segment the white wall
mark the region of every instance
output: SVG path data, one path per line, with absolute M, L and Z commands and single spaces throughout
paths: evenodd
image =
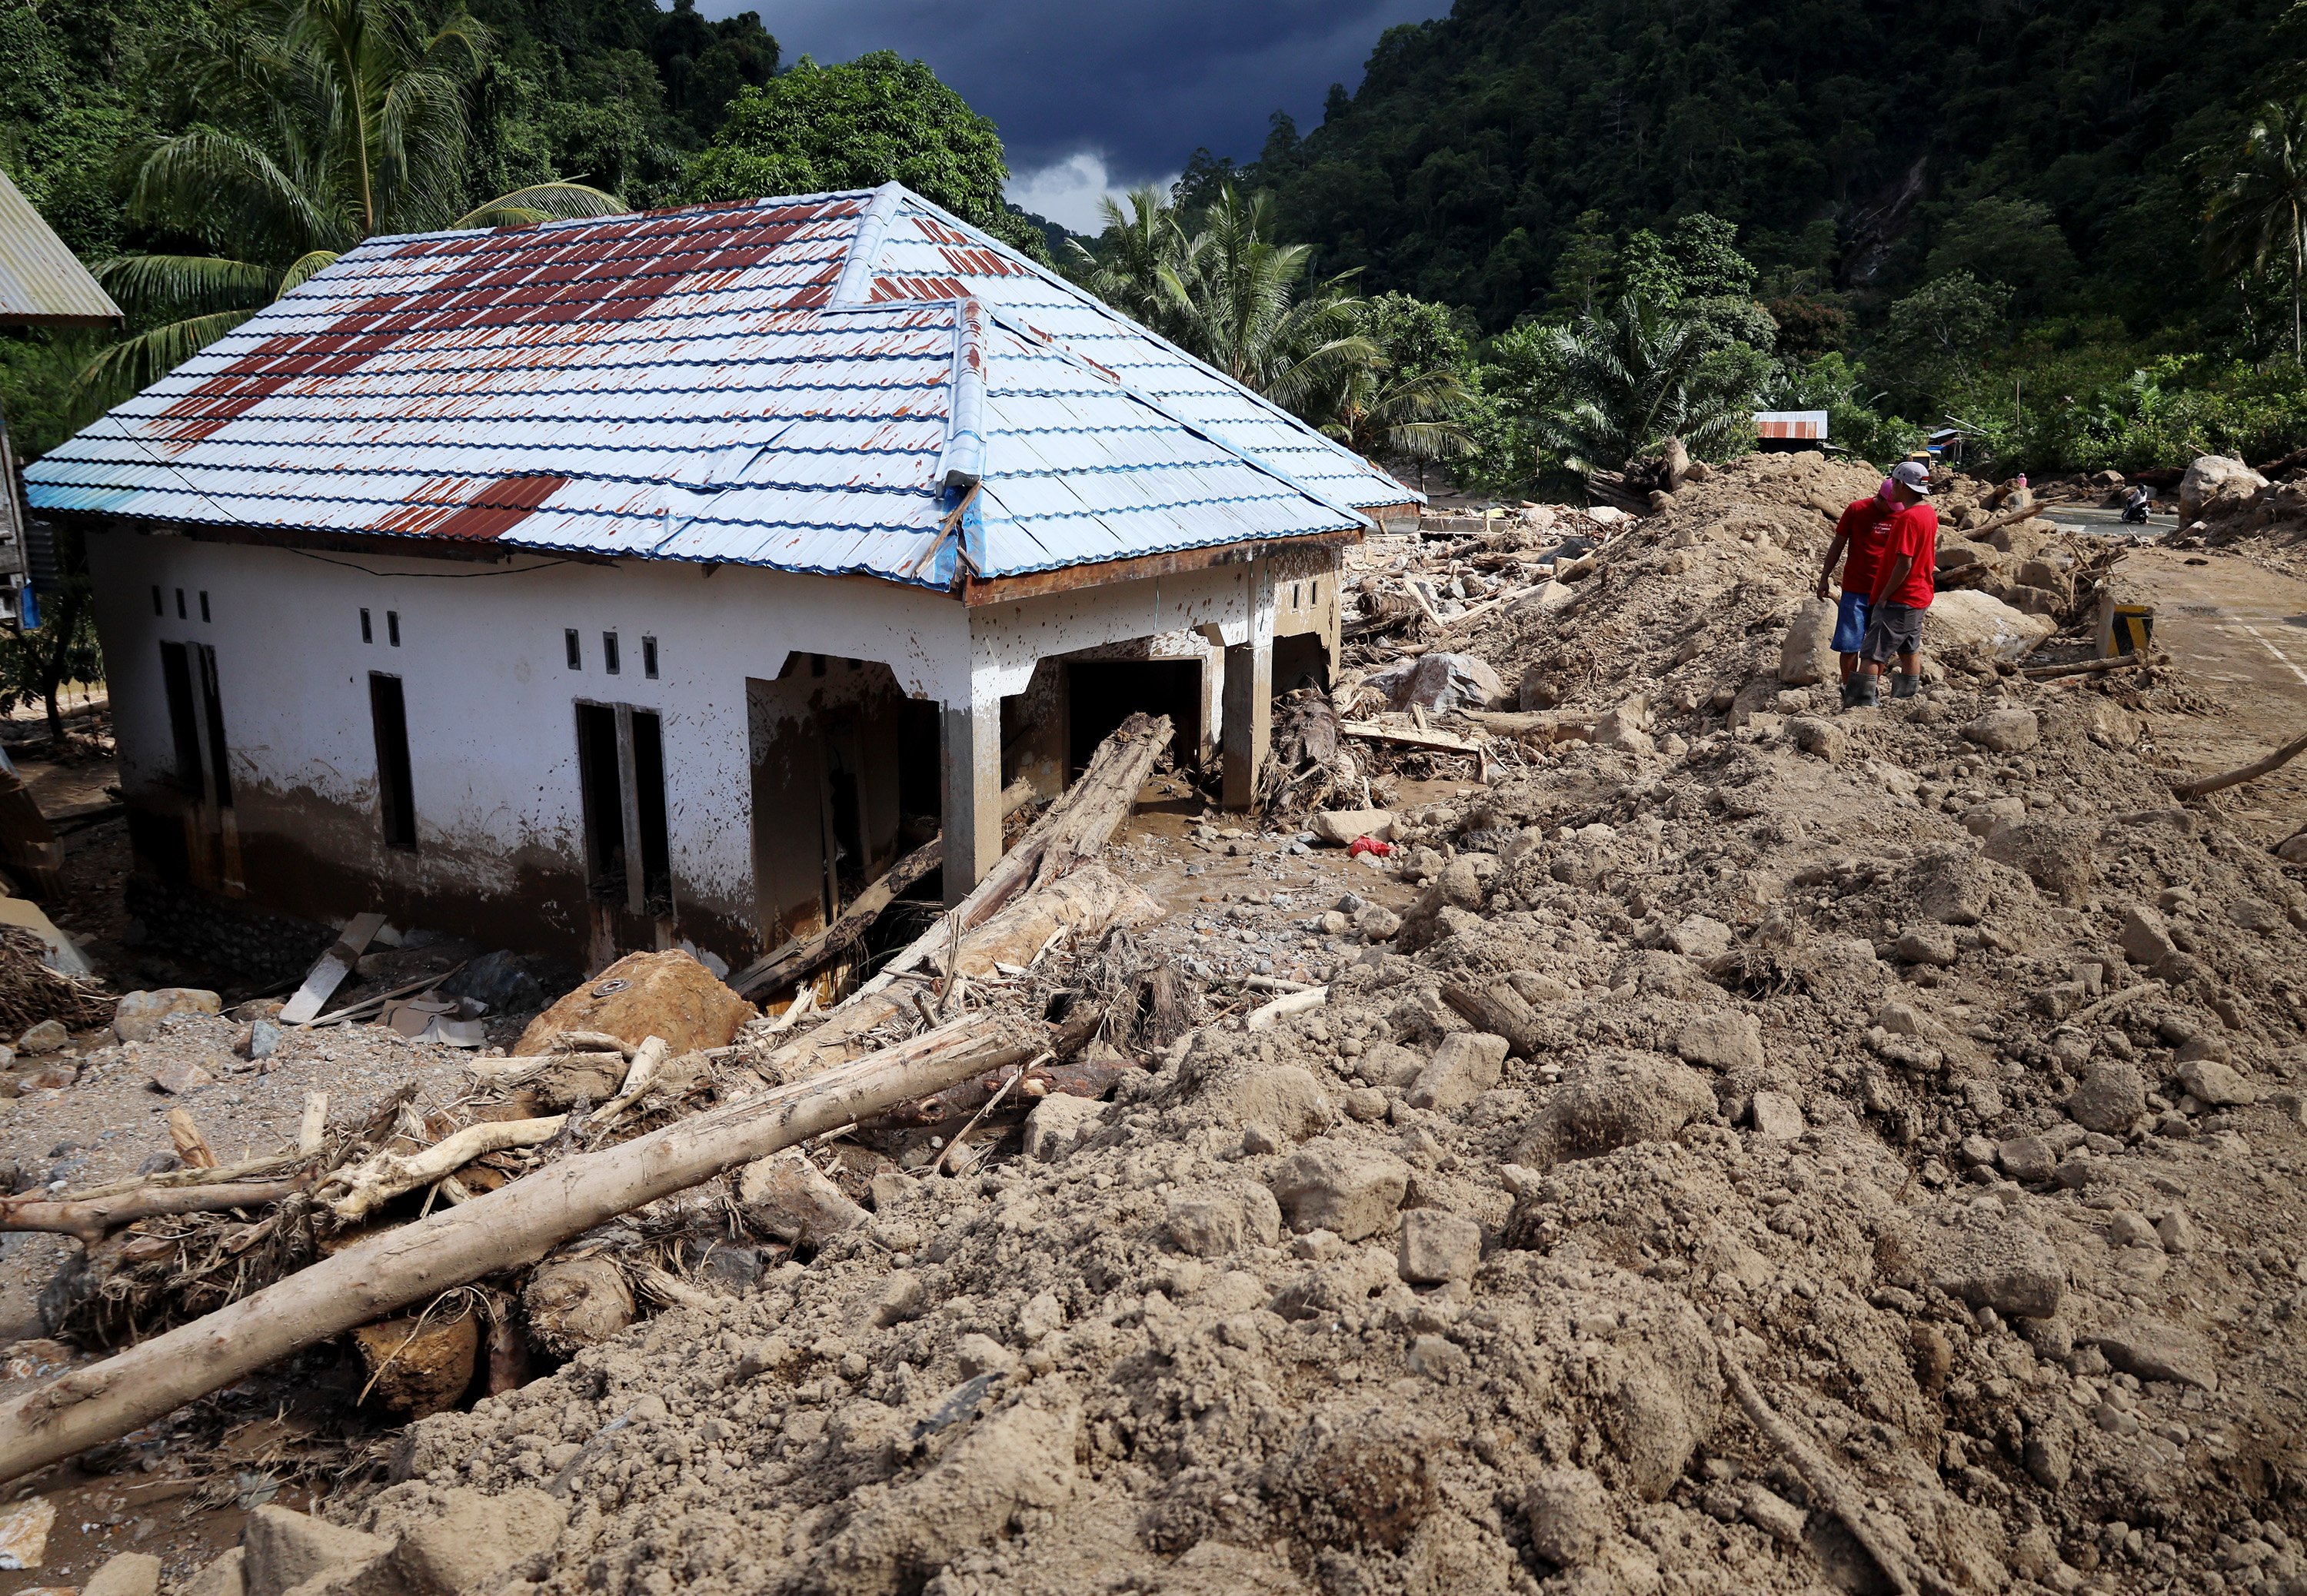
M 775 678 L 791 652 L 886 661 L 908 694 L 956 706 L 1021 692 L 1042 655 L 1202 626 L 1237 642 L 1248 626 L 1250 566 L 1231 566 L 968 610 L 949 595 L 867 580 L 801 576 L 746 568 L 627 561 L 615 568 L 521 558 L 513 564 L 313 553 L 108 529 L 88 538 L 125 788 L 133 802 L 167 788 L 174 759 L 157 644 L 170 639 L 214 645 L 250 897 L 313 917 L 378 906 L 410 923 L 465 930 L 432 917 L 487 898 L 526 903 L 571 946 L 583 939 L 581 800 L 573 701 L 626 702 L 663 715 L 673 878 L 685 934 L 726 944 L 704 920 L 750 923 L 754 906 L 747 678 Z M 414 854 L 382 847 L 367 673 L 403 678 L 419 844 Z M 605 675 L 601 633 L 613 627 L 622 639 L 622 673 Z M 563 631 L 574 626 L 583 639 L 583 670 L 566 668 Z M 660 679 L 643 677 L 642 636 L 657 637 Z M 361 643 L 358 610 L 371 610 L 374 642 Z M 387 611 L 399 614 L 400 646 L 387 644 Z M 176 619 L 176 589 L 184 589 L 187 619 Z

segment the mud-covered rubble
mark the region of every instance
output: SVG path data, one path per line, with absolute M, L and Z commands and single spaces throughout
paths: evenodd
M 1229 871 L 1191 915 L 1132 935 L 1201 988 L 1201 1026 L 1119 1073 L 1111 1103 L 1051 1095 L 1026 1118 L 1024 1151 L 955 1177 L 884 1170 L 858 1183 L 859 1221 L 739 1289 L 665 1312 L 530 1384 L 407 1430 L 385 1485 L 339 1498 L 331 1515 L 382 1533 L 461 1492 L 543 1491 L 568 1521 L 503 1588 L 545 1592 L 1625 1592 L 1888 1589 L 1863 1535 L 1918 1590 L 2307 1590 L 2303 1478 L 2307 906 L 2300 873 L 2160 792 L 2150 721 L 2193 702 L 2165 670 L 2036 683 L 2005 672 L 1992 638 L 1930 652 L 1924 696 L 1855 714 L 1780 673 L 1834 513 L 1879 478 L 1775 456 L 1694 482 L 1659 514 L 1608 528 L 1571 602 L 1476 617 L 1466 643 L 1522 696 L 1616 725 L 1591 742 L 1497 738 L 1489 776 L 1344 827 L 1209 827 L 1187 843 Z M 1383 824 L 1392 857 L 1325 877 L 1296 849 Z M 1271 988 L 1326 981 L 1320 1001 L 1245 1029 L 1243 988 L 1262 966 Z
M 2179 493 L 2180 526 L 2165 539 L 2174 546 L 2229 548 L 2250 553 L 2294 572 L 2307 568 L 2307 477 L 2294 468 L 2287 479 L 2272 481 L 2237 459 L 2209 455 L 2194 460 L 2183 478 Z

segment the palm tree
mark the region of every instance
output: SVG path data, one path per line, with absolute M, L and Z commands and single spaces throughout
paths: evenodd
M 1311 248 L 1273 243 L 1270 196 L 1262 191 L 1245 200 L 1228 183 L 1206 213 L 1202 228 L 1183 248 L 1174 251 L 1159 269 L 1163 291 L 1179 321 L 1173 341 L 1251 389 L 1302 415 L 1353 368 L 1378 359 L 1378 349 L 1358 328 L 1359 302 L 1347 294 L 1347 276 L 1318 280 L 1299 293 Z
M 1458 419 L 1472 397 L 1459 375 L 1447 370 L 1405 371 L 1381 357 L 1353 367 L 1329 408 L 1330 417 L 1321 430 L 1364 457 L 1406 457 L 1422 462 L 1471 456 L 1479 446 Z
M 2307 314 L 2303 314 L 2303 288 L 2307 288 L 2307 95 L 2286 104 L 2271 100 L 2263 105 L 2244 139 L 2236 165 L 2217 189 L 2207 212 L 2208 239 L 2219 270 L 2257 274 L 2265 272 L 2271 258 L 2289 255 L 2295 359 L 2307 359 Z
M 130 218 L 149 228 L 193 237 L 231 252 L 126 256 L 107 263 L 98 274 L 133 317 L 158 324 L 107 349 L 81 373 L 81 403 L 95 409 L 142 388 L 373 235 L 407 231 L 526 225 L 559 218 L 611 214 L 624 208 L 616 196 L 573 181 L 533 184 L 465 209 L 463 183 L 467 141 L 467 90 L 493 44 L 488 30 L 459 9 L 431 28 L 407 0 L 241 0 L 223 15 L 209 56 L 193 74 L 197 103 L 224 126 L 202 125 L 151 146 L 137 166 L 127 203 Z
M 1560 374 L 1560 401 L 1538 419 L 1540 440 L 1583 474 L 1617 471 L 1679 438 L 1694 456 L 1721 449 L 1752 425 L 1753 399 L 1741 380 L 1707 362 L 1709 334 L 1702 322 L 1679 317 L 1630 295 L 1607 318 L 1588 317 L 1552 333 L 1550 352 Z
M 1155 331 L 1167 332 L 1176 329 L 1175 305 L 1165 286 L 1164 267 L 1173 267 L 1190 249 L 1173 208 L 1163 200 L 1158 189 L 1149 184 L 1127 193 L 1127 211 L 1109 195 L 1100 201 L 1104 225 L 1095 252 L 1076 239 L 1068 239 L 1077 279 L 1104 302 Z

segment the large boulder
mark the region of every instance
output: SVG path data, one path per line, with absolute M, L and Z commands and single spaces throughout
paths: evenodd
M 1354 1150 L 1324 1140 L 1300 1150 L 1278 1169 L 1272 1181 L 1272 1191 L 1292 1231 L 1300 1233 L 1326 1229 L 1351 1243 L 1388 1229 L 1407 1191 L 1411 1172 L 1408 1165 L 1387 1153 Z
M 1929 610 L 1925 646 L 1943 652 L 1962 645 L 1975 645 L 1989 654 L 2014 657 L 2059 628 L 2054 618 L 2027 613 L 1975 588 L 1938 592 Z
M 1464 707 L 1482 708 L 1501 707 L 1514 703 L 1515 696 L 1505 685 L 1493 668 L 1479 657 L 1462 653 L 1436 652 L 1405 661 L 1369 678 L 1366 684 L 1385 693 L 1393 708 L 1402 711 L 1415 705 L 1440 713 Z
M 1545 1100 L 1517 1154 L 1516 1161 L 1542 1168 L 1562 1161 L 1599 1156 L 1634 1143 L 1670 1138 L 1686 1123 L 1716 1112 L 1716 1098 L 1704 1079 L 1685 1063 L 1654 1054 L 1630 1053 L 1599 1057 L 1573 1066 Z
M 166 1020 L 177 1014 L 216 1015 L 221 1012 L 221 997 L 215 992 L 193 987 L 130 991 L 118 1001 L 113 1023 L 114 1031 L 121 1042 L 147 1042 L 159 1035 Z
M 2179 520 L 2183 526 L 2236 507 L 2268 485 L 2268 480 L 2238 458 L 2206 455 L 2194 460 L 2183 476 L 2179 488 Z
M 1782 646 L 1777 676 L 1780 684 L 1790 687 L 1811 687 L 1827 679 L 1837 669 L 1831 644 L 1837 615 L 1835 604 L 1814 597 L 1805 601 L 1796 612 Z
M 630 954 L 615 961 L 590 981 L 561 998 L 529 1023 L 513 1051 L 516 1055 L 535 1055 L 552 1051 L 556 1038 L 568 1031 L 608 1034 L 632 1048 L 652 1035 L 662 1038 L 674 1055 L 726 1046 L 757 1011 L 685 951 L 671 951 Z

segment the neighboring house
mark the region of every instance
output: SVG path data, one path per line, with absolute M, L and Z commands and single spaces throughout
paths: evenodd
M 1830 413 L 1822 411 L 1758 412 L 1754 414 L 1757 444 L 1762 452 L 1797 452 L 1826 448 L 1829 442 Z
M 6 175 L 0 170 L 0 328 L 111 328 L 124 320 L 116 305 Z M 0 414 L 0 622 L 39 627 L 38 597 L 30 588 L 36 573 L 45 588 L 55 576 L 52 547 L 32 548 L 35 537 L 45 530 L 30 524 L 21 500 L 16 456 L 4 414 Z
M 137 864 L 148 895 L 166 883 L 170 921 L 221 894 L 319 921 L 359 911 L 586 961 L 687 939 L 735 964 L 823 924 L 901 852 L 942 824 L 950 900 L 999 858 L 1003 785 L 1021 776 L 1054 791 L 1130 709 L 1170 712 L 1185 758 L 1222 757 L 1228 800 L 1247 802 L 1265 738 L 1270 694 L 1335 659 L 1341 551 L 1379 510 L 1413 508 L 1417 493 L 939 208 L 893 184 L 880 189 L 532 226 L 370 240 L 29 471 L 34 505 L 85 526 Z

